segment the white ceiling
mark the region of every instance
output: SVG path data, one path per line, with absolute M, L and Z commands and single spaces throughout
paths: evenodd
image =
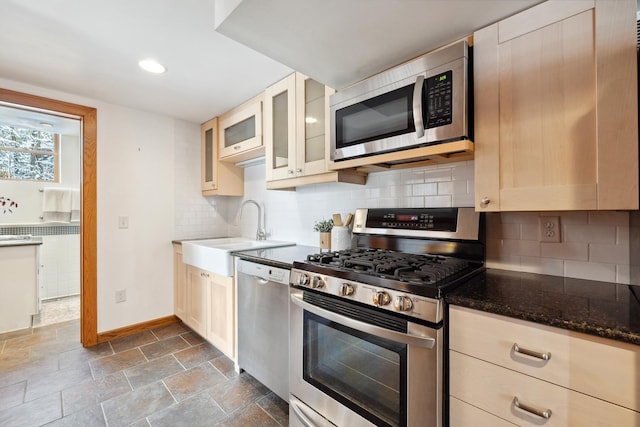
M 201 123 L 239 104 L 296 69 L 332 87 L 340 88 L 432 49 L 465 36 L 475 30 L 541 1 L 533 0 L 243 0 L 218 29 L 244 44 L 234 41 L 214 29 L 215 0 L 122 0 L 97 1 L 75 0 L 0 0 L 0 78 L 21 82 Z M 156 58 L 168 68 L 167 74 L 153 75 L 138 69 L 137 62 L 146 57 Z

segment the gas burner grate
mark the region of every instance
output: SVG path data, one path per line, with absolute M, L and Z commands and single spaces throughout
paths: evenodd
M 470 264 L 462 259 L 430 254 L 414 254 L 378 249 L 365 249 L 359 248 L 350 250 L 321 253 L 307 256 L 307 262 L 341 270 L 411 283 L 420 284 L 436 285 L 468 269 Z

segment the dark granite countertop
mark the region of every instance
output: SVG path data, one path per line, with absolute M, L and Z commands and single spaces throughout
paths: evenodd
M 575 331 L 640 345 L 640 286 L 627 285 L 554 276 L 492 269 L 486 271 L 447 295 L 446 299 L 449 304 L 471 308 L 483 311 Z
M 262 249 L 243 251 L 233 253 L 234 256 L 247 260 L 282 268 L 291 268 L 294 261 L 305 261 L 307 255 L 319 252 L 319 247 L 310 246 L 296 245 L 294 246 L 290 246 Z

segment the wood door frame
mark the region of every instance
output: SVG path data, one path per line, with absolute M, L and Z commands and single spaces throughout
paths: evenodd
M 80 341 L 85 348 L 98 344 L 97 324 L 97 191 L 96 187 L 97 165 L 97 110 L 93 108 L 0 88 L 0 101 L 20 106 L 24 106 L 55 113 L 77 116 L 81 122 L 82 159 L 81 220 L 80 226 L 81 268 L 81 298 Z

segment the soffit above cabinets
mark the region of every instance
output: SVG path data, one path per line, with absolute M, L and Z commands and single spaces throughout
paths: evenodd
M 368 77 L 419 55 L 467 36 L 479 29 L 542 2 L 538 0 L 505 1 L 501 0 L 297 0 L 216 0 L 216 30 L 221 33 L 291 68 L 301 72 L 335 89 L 341 89 Z

